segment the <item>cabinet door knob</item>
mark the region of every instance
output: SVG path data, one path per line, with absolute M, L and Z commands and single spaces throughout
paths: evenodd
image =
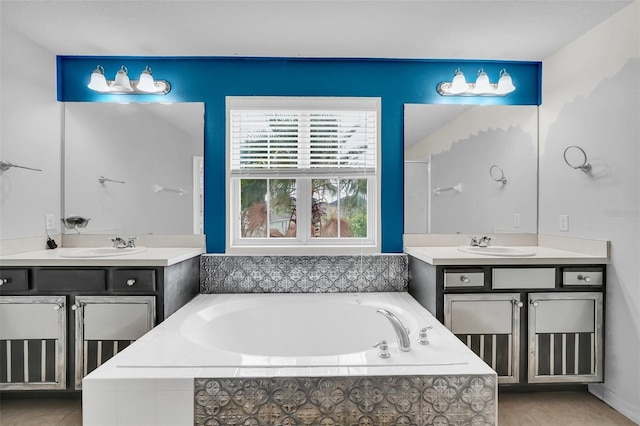
M 75 311 L 80 308 L 80 305 L 77 303 L 76 303 L 72 305 L 71 308 L 74 312 Z
M 539 302 L 536 300 L 532 300 L 531 303 L 534 307 L 538 307 L 539 306 Z
M 586 282 L 590 282 L 591 281 L 591 277 L 587 275 L 586 276 L 580 275 L 577 276 L 577 278 L 578 280 L 582 280 Z
M 136 280 L 131 278 L 126 281 L 126 284 L 129 286 L 133 286 L 136 282 Z
M 53 306 L 54 310 L 58 310 L 62 309 L 62 305 L 61 304 L 57 304 Z
M 0 278 L 0 286 L 1 286 L 8 283 L 8 279 L 4 278 Z
M 460 277 L 460 281 L 464 283 L 468 283 L 470 282 L 470 278 L 466 277 L 468 276 L 461 275 Z
M 520 300 L 514 299 L 513 298 L 512 302 L 516 307 L 521 308 L 523 307 L 523 303 Z

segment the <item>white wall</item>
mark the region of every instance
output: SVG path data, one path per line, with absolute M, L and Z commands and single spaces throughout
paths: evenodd
M 0 239 L 45 236 L 44 215 L 50 213 L 56 215 L 56 233 L 60 231 L 61 197 L 61 106 L 56 99 L 56 60 L 55 56 L 5 26 L 0 26 L 1 59 L 0 90 L 2 94 L 0 104 L 0 160 L 44 170 L 39 172 L 13 168 L 0 173 Z
M 605 330 L 605 384 L 591 386 L 590 390 L 623 414 L 640 423 L 640 230 L 640 20 L 640 3 L 636 2 L 543 61 L 543 101 L 540 110 L 540 233 L 611 240 L 611 261 L 607 275 Z M 589 174 L 572 169 L 564 163 L 563 152 L 569 145 L 580 145 L 586 152 L 594 170 Z M 559 214 L 569 214 L 569 232 L 559 232 Z

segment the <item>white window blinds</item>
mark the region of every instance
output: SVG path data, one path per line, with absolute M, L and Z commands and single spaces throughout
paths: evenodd
M 243 109 L 230 109 L 230 166 L 232 175 L 304 175 L 333 174 L 343 176 L 355 174 L 375 174 L 377 159 L 377 110 L 337 110 L 325 109 L 321 110 Z

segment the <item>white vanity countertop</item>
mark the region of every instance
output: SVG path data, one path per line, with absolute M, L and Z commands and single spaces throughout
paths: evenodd
M 609 263 L 609 257 L 603 254 L 589 254 L 541 246 L 520 246 L 519 248 L 529 251 L 533 251 L 536 255 L 530 256 L 500 256 L 473 254 L 462 252 L 455 246 L 412 246 L 404 248 L 406 253 L 432 265 L 535 265 L 558 264 L 604 264 Z
M 0 256 L 0 266 L 6 267 L 25 266 L 84 266 L 88 267 L 99 266 L 157 266 L 166 267 L 199 256 L 205 252 L 204 248 L 198 247 L 179 247 L 175 248 L 157 247 L 149 247 L 141 253 L 124 255 L 93 258 L 74 258 L 59 256 L 67 252 L 78 250 L 77 248 L 59 248 L 52 250 L 41 250 Z

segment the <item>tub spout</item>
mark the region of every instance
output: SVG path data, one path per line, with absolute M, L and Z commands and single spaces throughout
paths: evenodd
M 408 330 L 396 315 L 389 311 L 381 308 L 376 311 L 385 316 L 391 323 L 397 336 L 398 345 L 400 350 L 407 352 L 411 350 L 410 344 L 410 340 L 408 334 Z

